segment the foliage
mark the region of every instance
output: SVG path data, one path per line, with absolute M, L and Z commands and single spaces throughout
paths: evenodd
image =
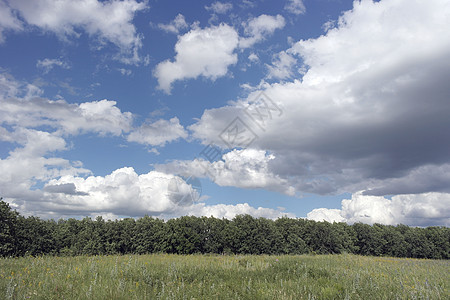
M 362 255 L 444 259 L 450 259 L 450 229 L 446 227 L 413 228 L 404 225 L 390 226 L 378 224 L 370 225 L 359 223 L 354 224 L 319 222 L 302 219 L 279 218 L 275 221 L 263 218 L 255 218 L 249 215 L 238 215 L 232 220 L 203 217 L 186 216 L 165 221 L 147 216 L 136 220 L 132 218 L 112 221 L 98 217 L 94 220 L 87 217 L 81 220 L 72 219 L 64 220 L 42 220 L 36 217 L 22 217 L 5 202 L 0 200 L 0 257 L 50 254 L 62 256 L 84 255 L 141 254 L 157 253 L 182 254 L 210 253 L 215 254 L 303 254 L 307 253 L 326 254 L 354 253 Z

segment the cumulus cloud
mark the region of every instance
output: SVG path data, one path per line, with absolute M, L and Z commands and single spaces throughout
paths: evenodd
M 306 11 L 306 9 L 304 5 L 303 0 L 288 0 L 284 8 L 287 11 L 293 14 L 297 15 L 304 14 Z
M 173 175 L 152 171 L 146 174 L 138 175 L 133 168 L 126 167 L 115 170 L 111 174 L 104 176 L 90 176 L 86 178 L 73 176 L 62 176 L 61 178 L 50 180 L 46 188 L 44 188 L 44 196 L 48 203 L 40 203 L 40 209 L 53 211 L 64 214 L 78 212 L 79 214 L 97 212 L 109 212 L 117 215 L 140 216 L 147 214 L 154 214 L 172 210 L 175 204 L 171 202 L 168 187 L 169 183 L 174 177 Z M 76 186 L 76 191 L 82 192 L 84 195 L 75 195 L 72 193 L 57 193 L 49 192 L 48 188 L 52 186 L 64 186 L 70 184 Z
M 285 25 L 285 19 L 280 15 L 272 16 L 263 14 L 255 18 L 253 18 L 242 24 L 244 28 L 245 37 L 241 37 L 239 40 L 239 48 L 248 48 L 252 46 L 256 43 L 260 42 L 275 32 L 275 30 L 283 28 Z
M 377 223 L 392 225 L 401 224 L 405 224 L 413 226 L 450 226 L 450 194 L 446 193 L 431 193 L 400 195 L 393 196 L 391 200 L 381 196 L 372 196 L 364 195 L 361 191 L 352 195 L 352 199 L 346 199 L 342 200 L 342 209 L 329 209 L 323 208 L 315 209 L 308 214 L 306 218 L 318 221 L 325 220 L 331 222 L 346 222 L 350 223 L 361 222 L 370 224 Z
M 117 169 L 105 176 L 94 176 L 90 170 L 83 168 L 81 161 L 71 161 L 60 156 L 71 146 L 67 141 L 69 136 L 87 132 L 118 135 L 131 131 L 127 138 L 145 144 L 161 146 L 170 141 L 187 137 L 187 133 L 176 117 L 169 120 L 159 120 L 152 123 L 146 123 L 135 129 L 131 129 L 132 115 L 121 111 L 115 106 L 115 102 L 107 100 L 70 104 L 63 100 L 55 101 L 32 96 L 34 88 L 24 83 L 19 82 L 7 74 L 0 74 L 0 141 L 15 145 L 5 158 L 0 158 L 0 186 L 1 196 L 24 215 L 31 215 L 54 218 L 80 216 L 95 216 L 100 215 L 110 219 L 126 216 L 140 217 L 146 214 L 166 218 L 182 215 L 211 216 L 231 218 L 238 214 L 250 214 L 256 217 L 274 218 L 285 215 L 294 216 L 281 210 L 260 207 L 256 208 L 250 206 L 246 203 L 234 205 L 205 205 L 201 196 L 201 182 L 190 177 L 176 175 L 158 170 L 138 175 L 133 168 L 125 167 Z M 245 159 L 241 162 L 232 152 L 226 156 L 227 168 L 235 170 L 242 169 L 244 187 L 258 187 L 251 182 L 261 182 L 260 185 L 275 186 L 279 184 L 276 178 L 270 178 L 264 165 L 272 158 L 262 153 L 247 152 L 239 154 Z M 229 184 L 240 179 L 231 174 L 224 173 L 221 179 L 221 184 Z M 174 173 L 183 175 L 181 168 Z M 250 169 L 246 166 L 252 166 L 258 173 Z
M 192 78 L 196 78 L 200 76 L 213 80 L 226 74 L 230 65 L 236 64 L 237 60 L 237 56 L 234 52 L 238 43 L 238 34 L 231 26 L 224 24 L 217 26 L 212 26 L 204 29 L 196 28 L 179 37 L 175 47 L 176 55 L 174 61 L 167 60 L 160 63 L 155 68 L 154 75 L 158 80 L 159 88 L 170 94 L 171 86 L 174 81 Z
M 232 186 L 250 189 L 261 188 L 275 191 L 289 195 L 294 195 L 294 189 L 286 180 L 281 178 L 275 174 L 271 173 L 268 166 L 270 161 L 276 158 L 274 155 L 269 154 L 262 150 L 248 149 L 239 150 L 235 149 L 220 157 L 221 159 L 217 161 L 210 161 L 200 158 L 190 161 L 175 161 L 165 164 L 159 164 L 155 166 L 156 170 L 169 173 L 190 174 L 197 177 L 208 177 L 220 186 Z
M 114 1 L 103 2 L 95 0 L 84 0 L 75 2 L 68 0 L 37 0 L 33 1 L 21 0 L 16 0 L 12 1 L 8 0 L 9 7 L 19 14 L 28 25 L 35 26 L 45 31 L 53 32 L 62 38 L 76 37 L 80 35 L 80 28 L 90 36 L 98 38 L 100 43 L 109 42 L 117 46 L 120 50 L 120 54 L 119 58 L 126 63 L 137 63 L 141 61 L 138 52 L 142 45 L 141 38 L 137 33 L 132 21 L 136 13 L 147 8 L 146 2 L 138 2 L 134 0 Z M 18 24 L 11 21 L 9 17 L 7 24 Z M 8 11 L 3 7 L 0 11 Z
M 50 185 L 46 185 L 43 190 L 48 193 L 62 193 L 68 195 L 78 195 L 85 196 L 89 195 L 88 193 L 77 191 L 74 183 L 64 183 L 62 184 Z
M 446 78 L 450 78 L 450 36 L 444 31 L 450 24 L 447 16 L 450 11 L 450 5 L 445 1 L 437 0 L 427 3 L 403 1 L 354 2 L 354 8 L 341 16 L 336 27 L 320 37 L 296 42 L 286 53 L 303 63 L 306 70 L 304 76 L 295 73 L 290 81 L 264 85 L 265 93 L 283 109 L 283 116 L 273 119 L 264 132 L 256 131 L 258 138 L 250 147 L 268 151 L 276 157 L 268 163 L 268 171 L 289 182 L 299 191 L 321 194 L 331 194 L 364 190 L 369 194 L 379 195 L 436 192 L 448 192 L 446 171 L 450 162 L 450 117 L 450 92 Z M 249 96 L 225 107 L 205 110 L 200 120 L 190 127 L 194 137 L 201 139 L 204 143 L 216 142 L 221 132 L 256 96 L 258 92 L 253 92 Z
M 128 141 L 133 142 L 155 146 L 164 146 L 166 143 L 174 141 L 181 138 L 185 140 L 188 136 L 188 134 L 184 128 L 179 122 L 179 118 L 175 117 L 169 120 L 165 120 L 161 119 L 152 123 L 148 124 L 144 124 L 139 127 L 130 133 L 127 138 Z
M 180 30 L 185 29 L 186 29 L 190 26 L 186 23 L 185 18 L 182 14 L 178 14 L 169 24 L 161 24 L 163 23 L 158 24 L 158 28 L 159 28 L 164 31 L 172 33 L 179 34 Z
M 217 218 L 221 218 L 232 219 L 236 216 L 242 214 L 247 214 L 251 215 L 256 218 L 262 217 L 264 218 L 275 219 L 285 217 L 295 218 L 295 215 L 291 213 L 285 212 L 283 210 L 277 209 L 265 208 L 261 207 L 255 208 L 246 203 L 233 205 L 228 205 L 222 204 L 212 205 L 208 206 L 203 203 L 200 203 L 187 212 L 188 215 L 201 216 L 212 216 Z
M 60 67 L 64 69 L 69 69 L 70 67 L 68 63 L 63 61 L 59 59 L 52 59 L 46 58 L 42 60 L 38 60 L 37 64 L 35 65 L 39 68 L 43 70 L 44 74 L 48 73 L 51 70 L 56 66 L 56 67 Z
M 116 170 L 105 176 L 90 176 L 85 178 L 72 175 L 66 175 L 56 179 L 52 179 L 46 184 L 41 193 L 41 198 L 39 202 L 15 200 L 13 204 L 16 208 L 22 211 L 32 211 L 36 215 L 47 217 L 56 216 L 71 216 L 78 215 L 83 216 L 87 215 L 94 216 L 98 215 L 107 216 L 114 219 L 123 216 L 141 217 L 145 215 L 151 215 L 166 218 L 181 215 L 210 216 L 230 219 L 239 214 L 249 214 L 255 217 L 277 218 L 283 216 L 295 217 L 281 210 L 260 207 L 254 208 L 247 204 L 227 205 L 218 204 L 209 206 L 204 203 L 199 203 L 200 195 L 191 183 L 180 177 L 152 170 L 148 173 L 139 175 L 131 167 L 125 167 Z M 176 181 L 176 195 L 173 185 Z M 180 198 L 186 202 L 181 203 Z
M 70 104 L 63 100 L 54 101 L 43 98 L 34 98 L 30 99 L 18 98 L 1 99 L 0 116 L 2 123 L 27 127 L 49 126 L 53 127 L 63 134 L 76 134 L 88 132 L 95 132 L 104 135 L 106 134 L 119 135 L 130 130 L 132 119 L 132 114 L 128 112 L 122 112 L 116 106 L 116 102 L 107 100 L 95 101 L 78 104 Z
M 337 209 L 319 208 L 313 210 L 307 214 L 307 219 L 313 220 L 316 221 L 326 221 L 331 223 L 336 222 L 344 222 L 347 220 L 341 216 L 341 210 Z
M 232 3 L 228 2 L 222 2 L 216 1 L 209 6 L 205 6 L 205 9 L 209 11 L 211 11 L 216 14 L 224 14 L 231 10 L 233 7 Z
M 55 177 L 70 174 L 85 174 L 90 172 L 76 164 L 62 158 L 57 157 L 53 154 L 59 151 L 63 151 L 67 149 L 66 141 L 62 138 L 51 133 L 32 129 L 18 128 L 14 131 L 7 134 L 11 137 L 10 141 L 20 145 L 10 152 L 6 158 L 0 160 L 0 188 L 2 195 L 5 199 L 15 199 L 19 201 L 37 201 L 42 195 L 42 191 L 33 188 L 37 182 L 45 182 Z
M 89 132 L 94 132 L 103 135 L 110 134 L 115 135 L 119 135 L 130 130 L 133 117 L 130 112 L 123 112 L 116 106 L 116 102 L 104 99 L 99 101 L 85 102 L 78 104 L 72 104 L 68 103 L 64 100 L 51 100 L 39 97 L 41 93 L 39 89 L 32 85 L 19 82 L 7 74 L 0 72 L 0 125 L 5 124 L 25 128 L 35 128 L 41 126 L 49 126 L 53 128 L 56 134 L 69 134 L 74 135 Z
M 52 179 L 67 175 L 76 176 L 91 173 L 78 161 L 71 161 L 61 157 L 61 153 L 70 147 L 66 140 L 68 136 L 89 132 L 101 135 L 119 135 L 131 129 L 132 115 L 127 112 L 123 113 L 115 106 L 116 102 L 105 100 L 75 104 L 70 104 L 63 100 L 54 101 L 35 96 L 41 92 L 29 84 L 19 82 L 7 74 L 1 73 L 0 78 L 0 140 L 8 143 L 14 147 L 5 158 L 0 158 L 0 190 L 3 197 L 22 205 L 40 200 L 48 193 L 63 192 L 70 194 L 80 195 L 77 190 L 68 185 L 48 187 L 47 191 L 37 188 L 37 184 L 47 182 Z

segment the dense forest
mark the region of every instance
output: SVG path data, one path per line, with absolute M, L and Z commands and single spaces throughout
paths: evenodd
M 9 204 L 0 199 L 0 257 L 34 255 L 84 255 L 166 253 L 189 254 L 197 253 L 236 254 L 300 254 L 311 253 L 320 254 L 351 253 L 363 255 L 443 259 L 450 259 L 450 227 L 429 227 L 425 228 L 409 227 L 405 225 L 391 226 L 378 224 L 370 225 L 359 223 L 354 224 L 319 222 L 303 219 L 280 218 L 276 220 L 261 218 L 255 218 L 249 215 L 238 215 L 232 220 L 203 217 L 185 216 L 166 221 L 148 216 L 138 219 L 129 218 L 112 221 L 97 217 L 95 221 L 87 217 L 81 220 L 72 219 L 64 220 L 45 220 L 35 217 L 24 217 L 10 208 Z

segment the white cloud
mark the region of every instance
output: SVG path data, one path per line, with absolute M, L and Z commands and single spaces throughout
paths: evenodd
M 446 193 L 433 193 L 401 195 L 393 196 L 391 200 L 380 196 L 368 196 L 360 192 L 352 195 L 351 199 L 342 200 L 342 209 L 329 209 L 323 208 L 315 209 L 308 214 L 306 218 L 318 221 L 325 220 L 331 222 L 347 222 L 351 224 L 357 222 L 361 222 L 370 224 L 377 223 L 390 225 L 403 224 L 414 226 L 430 226 L 435 225 L 446 226 L 450 226 L 450 194 Z
M 5 3 L 2 0 L 0 3 L 0 43 L 3 43 L 5 39 L 4 40 L 3 32 L 6 30 L 22 30 L 22 25 L 21 23 L 14 14 L 10 7 Z
M 16 0 L 12 1 L 8 1 L 11 8 L 18 12 L 25 22 L 31 25 L 36 26 L 45 31 L 53 32 L 63 38 L 80 35 L 79 29 L 83 29 L 89 36 L 98 38 L 101 43 L 108 42 L 115 44 L 120 50 L 120 54 L 119 58 L 126 63 L 137 63 L 141 61 L 137 51 L 142 47 L 141 38 L 136 32 L 136 28 L 132 23 L 135 13 L 147 8 L 146 2 L 138 2 L 134 0 L 114 1 L 102 2 L 95 0 L 83 0 L 74 2 L 70 0 L 37 0 L 33 1 L 21 0 Z
M 39 200 L 45 198 L 43 192 L 36 185 L 61 176 L 69 175 L 73 176 L 91 173 L 78 161 L 71 161 L 60 157 L 60 153 L 68 149 L 67 135 L 78 134 L 85 132 L 93 132 L 101 135 L 106 134 L 119 135 L 131 128 L 132 117 L 131 113 L 123 113 L 115 106 L 115 102 L 106 100 L 73 104 L 69 104 L 63 100 L 54 101 L 34 96 L 40 93 L 35 86 L 18 82 L 6 74 L 0 74 L 0 126 L 1 140 L 12 144 L 15 148 L 9 152 L 5 158 L 0 158 L 0 189 L 3 197 L 8 200 L 14 201 L 25 211 L 30 211 L 27 207 Z
M 319 208 L 313 210 L 307 214 L 307 219 L 313 220 L 316 221 L 326 221 L 331 223 L 336 222 L 343 222 L 347 221 L 341 216 L 341 210 L 337 209 Z
M 282 29 L 285 25 L 285 19 L 280 15 L 272 16 L 263 14 L 255 18 L 253 18 L 242 24 L 244 28 L 244 32 L 246 36 L 239 39 L 239 48 L 248 48 L 259 42 L 263 40 L 268 36 L 272 35 L 276 29 Z
M 209 11 L 211 11 L 216 14 L 224 14 L 231 10 L 233 7 L 232 3 L 228 2 L 222 2 L 216 1 L 209 6 L 205 6 L 205 9 Z
M 158 80 L 158 88 L 170 94 L 171 86 L 174 81 L 181 80 L 203 76 L 212 80 L 226 75 L 228 71 L 228 67 L 237 63 L 237 55 L 234 53 L 237 47 L 243 48 L 247 48 L 271 35 L 277 29 L 283 28 L 285 24 L 285 20 L 281 15 L 271 16 L 264 14 L 249 20 L 243 24 L 244 28 L 245 37 L 240 37 L 234 28 L 226 24 L 208 27 L 203 29 L 195 27 L 187 33 L 179 37 L 175 47 L 176 55 L 174 61 L 167 60 L 162 62 L 157 65 L 154 71 L 154 75 Z
M 276 157 L 269 163 L 269 171 L 287 181 L 299 191 L 321 194 L 352 193 L 363 190 L 378 196 L 390 194 L 417 194 L 429 192 L 449 192 L 448 175 L 450 140 L 449 134 L 450 120 L 449 84 L 446 79 L 450 77 L 450 36 L 445 32 L 450 25 L 450 4 L 442 0 L 434 0 L 428 3 L 399 0 L 374 2 L 370 1 L 354 2 L 354 9 L 344 13 L 335 27 L 321 37 L 297 42 L 286 53 L 305 63 L 305 74 L 296 76 L 288 82 L 262 84 L 266 94 L 282 108 L 284 114 L 279 118 L 273 118 L 263 133 L 255 127 L 258 138 L 251 147 L 268 151 Z M 220 108 L 205 110 L 200 120 L 190 127 L 193 137 L 201 139 L 205 144 L 220 141 L 217 137 L 228 125 L 256 96 L 258 92 L 253 92 L 247 98 Z M 252 121 L 243 117 L 244 122 L 252 126 Z
M 285 194 L 290 195 L 294 195 L 294 189 L 287 181 L 272 173 L 269 169 L 270 162 L 276 157 L 261 150 L 249 149 L 237 150 L 235 149 L 223 155 L 220 160 L 211 162 L 203 159 L 196 159 L 192 161 L 174 161 L 170 163 L 161 165 L 156 165 L 155 168 L 163 172 L 185 174 L 190 174 L 197 177 L 208 177 L 220 186 L 233 186 L 243 188 L 252 189 L 259 188 L 276 191 Z
M 59 179 L 53 179 L 48 182 L 47 186 L 55 186 L 67 184 L 71 184 L 75 185 L 75 189 L 78 193 L 82 193 L 85 195 L 79 195 L 72 193 L 52 193 L 44 191 L 45 199 L 48 199 L 48 203 L 41 203 L 39 209 L 52 211 L 64 214 L 72 213 L 78 211 L 79 214 L 98 212 L 106 212 L 118 215 L 137 216 L 142 216 L 146 214 L 159 214 L 165 212 L 170 212 L 176 208 L 176 204 L 171 201 L 169 190 L 169 185 L 174 178 L 173 175 L 152 171 L 146 174 L 138 175 L 133 168 L 126 167 L 115 170 L 111 174 L 104 176 L 90 176 L 86 178 L 71 176 L 64 176 Z M 180 189 L 185 193 L 189 192 L 190 186 L 180 180 Z
M 165 218 L 182 215 L 209 216 L 222 217 L 230 219 L 239 214 L 249 214 L 255 217 L 265 217 L 274 219 L 283 216 L 296 217 L 292 214 L 274 209 L 260 207 L 256 208 L 250 206 L 246 203 L 234 205 L 224 205 L 220 204 L 209 206 L 204 203 L 198 203 L 200 196 L 193 186 L 180 177 L 152 170 L 148 173 L 139 175 L 131 167 L 125 167 L 116 170 L 105 176 L 91 176 L 84 178 L 71 175 L 65 175 L 58 179 L 53 179 L 48 182 L 41 193 L 41 198 L 38 203 L 14 200 L 14 206 L 25 214 L 31 211 L 35 215 L 46 217 L 84 215 L 107 215 L 113 218 L 120 216 L 126 216 L 141 217 L 145 215 L 152 215 Z M 176 193 L 173 187 L 176 182 Z
M 144 124 L 135 130 L 130 133 L 127 138 L 128 141 L 133 142 L 155 146 L 164 146 L 166 143 L 174 141 L 181 138 L 185 140 L 188 136 L 188 134 L 180 123 L 178 118 L 174 117 L 169 120 L 165 120 L 161 119 L 152 123 L 148 124 Z
M 296 59 L 284 51 L 283 51 L 275 55 L 272 61 L 272 65 L 266 65 L 268 69 L 268 78 L 284 79 L 291 78 L 293 75 L 292 67 L 297 63 Z
M 60 67 L 64 69 L 69 69 L 70 67 L 68 63 L 63 61 L 59 59 L 52 59 L 46 58 L 42 60 L 38 60 L 37 64 L 36 65 L 37 67 L 42 69 L 45 75 L 45 73 L 47 73 L 55 67 L 55 66 Z
M 1 196 L 24 215 L 30 215 L 54 218 L 80 216 L 95 216 L 100 215 L 115 218 L 122 216 L 143 216 L 147 214 L 166 218 L 188 214 L 231 218 L 238 214 L 250 214 L 256 217 L 265 217 L 274 218 L 285 215 L 294 216 L 281 210 L 260 207 L 254 208 L 246 204 L 209 206 L 202 202 L 207 196 L 200 197 L 199 183 L 166 172 L 154 171 L 139 175 L 130 167 L 120 168 L 105 176 L 93 176 L 91 171 L 84 168 L 80 161 L 71 161 L 62 157 L 61 153 L 70 147 L 69 135 L 87 132 L 118 135 L 131 130 L 132 114 L 123 113 L 115 106 L 115 102 L 107 100 L 70 104 L 63 100 L 55 101 L 32 96 L 41 93 L 34 86 L 16 81 L 8 74 L 0 74 L 0 140 L 13 144 L 15 148 L 4 158 L 0 158 L 0 186 Z M 272 158 L 261 153 L 248 151 L 240 153 L 245 161 L 240 162 L 236 154 L 231 153 L 226 156 L 227 168 L 242 168 L 242 174 L 246 176 L 243 183 L 249 187 L 258 187 L 252 183 L 259 181 L 264 185 L 277 185 L 276 180 L 265 174 L 267 161 Z M 159 120 L 150 124 L 144 124 L 127 137 L 142 138 L 141 142 L 153 145 L 163 145 L 180 137 L 186 138 L 187 134 L 176 117 L 169 120 Z M 224 184 L 239 178 L 222 177 Z
M 259 61 L 259 58 L 255 53 L 251 53 L 248 57 L 249 60 L 254 63 Z
M 158 78 L 159 88 L 170 94 L 172 83 L 177 80 L 181 80 L 203 76 L 209 79 L 214 80 L 219 77 L 226 75 L 229 66 L 237 63 L 237 56 L 234 52 L 237 46 L 238 40 L 238 35 L 233 28 L 226 24 L 222 24 L 218 26 L 212 26 L 204 29 L 196 28 L 179 37 L 175 47 L 176 55 L 174 61 L 167 60 L 158 64 L 153 74 Z
M 2 195 L 6 199 L 17 199 L 19 202 L 24 200 L 33 201 L 39 200 L 42 195 L 40 190 L 33 189 L 33 186 L 39 181 L 44 182 L 52 178 L 68 174 L 77 174 L 88 173 L 89 171 L 79 166 L 73 165 L 67 160 L 50 155 L 58 151 L 66 150 L 66 140 L 51 133 L 31 129 L 19 128 L 12 132 L 8 133 L 14 142 L 22 146 L 13 149 L 5 159 L 0 159 L 0 168 L 2 171 L 0 174 L 0 188 Z
M 293 14 L 300 15 L 300 14 L 304 14 L 306 11 L 306 9 L 304 5 L 303 0 L 288 0 L 284 8 L 284 9 Z
M 262 217 L 264 218 L 275 219 L 285 217 L 295 218 L 294 214 L 275 209 L 259 207 L 255 208 L 246 203 L 233 205 L 218 204 L 216 205 L 207 206 L 201 203 L 193 207 L 187 214 L 197 216 L 212 216 L 217 218 L 221 218 L 232 219 L 236 216 L 242 214 L 248 214 L 256 218 Z
M 105 100 L 88 102 L 77 104 L 70 104 L 63 100 L 54 101 L 38 97 L 41 91 L 32 85 L 19 83 L 5 74 L 0 74 L 0 124 L 7 124 L 11 126 L 17 126 L 25 128 L 35 128 L 41 126 L 49 126 L 55 129 L 57 134 L 79 134 L 85 132 L 95 132 L 103 135 L 108 134 L 119 135 L 130 130 L 133 119 L 131 112 L 121 112 L 114 101 Z
M 395 180 L 403 183 L 395 193 L 420 193 L 434 191 L 449 191 L 440 166 L 450 163 L 448 152 L 450 141 L 448 134 L 450 108 L 448 83 L 444 79 L 450 76 L 449 54 L 450 50 L 450 36 L 445 33 L 450 21 L 446 16 L 450 11 L 450 5 L 440 0 L 435 0 L 429 4 L 405 1 L 355 2 L 355 8 L 342 16 L 338 26 L 319 38 L 298 41 L 287 53 L 304 61 L 308 68 L 302 79 L 299 75 L 290 82 L 265 84 L 265 93 L 283 109 L 282 117 L 273 119 L 265 132 L 256 132 L 260 136 L 251 147 L 268 150 L 277 157 L 270 163 L 270 171 L 291 182 L 300 191 L 323 194 L 349 192 L 372 189 L 380 196 L 394 190 L 389 183 Z M 190 127 L 195 138 L 201 139 L 204 143 L 219 142 L 217 137 L 258 93 L 254 91 L 248 98 L 221 108 L 205 110 L 200 120 Z M 412 180 L 407 187 L 402 178 Z M 431 176 L 442 180 L 426 180 Z
M 182 14 L 178 14 L 175 18 L 176 19 L 172 20 L 169 24 L 161 24 L 163 23 L 158 24 L 158 28 L 159 28 L 164 31 L 172 33 L 179 34 L 180 30 L 185 29 L 186 29 L 190 26 L 186 23 L 185 18 Z
M 129 69 L 121 68 L 118 69 L 122 75 L 126 76 L 130 76 L 132 73 L 133 72 Z
M 11 124 L 27 127 L 50 126 L 56 128 L 62 133 L 73 134 L 77 134 L 85 132 L 95 132 L 103 135 L 108 134 L 119 135 L 123 132 L 129 131 L 131 127 L 132 117 L 131 113 L 127 112 L 122 113 L 116 106 L 116 102 L 107 100 L 88 102 L 78 104 L 69 104 L 63 100 L 54 101 L 40 98 L 34 98 L 30 100 L 22 99 L 7 99 L 2 101 L 2 107 L 0 107 L 0 115 L 2 119 L 2 123 Z

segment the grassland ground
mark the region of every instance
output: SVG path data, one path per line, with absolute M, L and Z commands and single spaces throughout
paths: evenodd
M 255 256 L 226 256 L 153 254 L 148 255 L 55 257 L 47 256 L 0 259 L 0 299 L 450 299 L 449 288 L 450 279 L 449 270 L 450 261 L 440 260 L 428 260 L 347 255 Z

